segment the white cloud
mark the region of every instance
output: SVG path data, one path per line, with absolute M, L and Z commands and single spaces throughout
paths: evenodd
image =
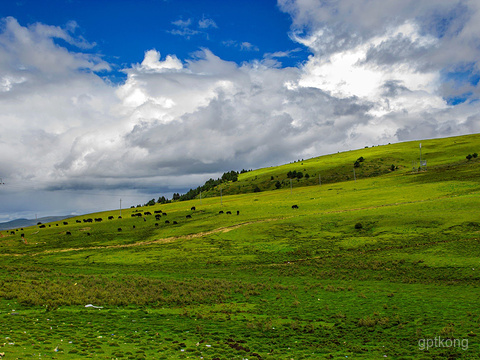
M 168 31 L 172 34 L 184 37 L 188 39 L 195 35 L 205 35 L 208 39 L 208 33 L 205 31 L 208 29 L 217 29 L 218 27 L 214 20 L 207 18 L 203 17 L 203 18 L 199 20 L 196 24 L 193 24 L 193 20 L 190 18 L 186 20 L 179 19 L 171 23 L 178 28 Z
M 240 45 L 241 50 L 250 51 L 259 51 L 259 48 L 256 46 L 248 42 L 242 42 Z
M 150 50 L 145 53 L 144 59 L 141 64 L 141 69 L 144 70 L 162 71 L 175 70 L 179 70 L 183 68 L 182 62 L 174 55 L 168 55 L 164 61 L 160 61 L 160 56 L 161 56 L 159 52 L 155 50 Z
M 213 19 L 211 19 L 203 17 L 198 23 L 199 28 L 203 29 L 214 28 L 219 28 Z
M 126 69 L 127 79 L 116 86 L 106 83 L 95 72 L 111 68 L 101 57 L 82 52 L 90 43 L 75 34 L 76 24 L 72 23 L 64 29 L 41 24 L 23 27 L 13 18 L 6 19 L 0 37 L 0 125 L 0 176 L 19 191 L 29 188 L 116 192 L 138 195 L 133 189 L 143 189 L 145 201 L 159 194 L 195 186 L 230 169 L 252 168 L 284 163 L 296 159 L 371 145 L 418 138 L 456 135 L 480 131 L 478 117 L 480 102 L 471 101 L 479 96 L 478 84 L 458 84 L 447 75 L 465 62 L 470 72 L 479 71 L 478 60 L 478 6 L 473 2 L 454 3 L 440 1 L 438 9 L 426 2 L 342 1 L 325 3 L 311 0 L 288 1 L 280 1 L 281 8 L 292 15 L 292 38 L 309 47 L 312 54 L 306 62 L 298 67 L 282 68 L 275 58 L 291 55 L 287 52 L 266 53 L 263 59 L 239 65 L 222 59 L 207 49 L 201 49 L 189 59 L 178 59 L 173 53 L 164 57 L 156 49 L 147 49 L 143 61 Z M 460 91 L 471 93 L 469 100 L 458 106 L 449 106 L 445 98 Z M 442 28 L 436 14 L 452 15 L 452 11 L 463 19 L 461 24 L 452 20 Z M 181 31 L 192 28 L 193 20 L 182 20 L 173 24 Z M 71 207 L 86 206 L 79 196 L 70 195 Z M 91 201 L 102 209 L 106 199 L 99 197 Z M 78 51 L 67 50 L 58 39 L 77 47 Z M 21 206 L 28 208 L 28 198 L 24 197 Z
M 234 40 L 226 40 L 228 41 L 223 41 L 223 45 L 227 46 L 228 47 L 233 47 L 238 48 L 242 51 L 259 51 L 259 48 L 255 45 L 249 42 L 245 41 L 241 42 Z

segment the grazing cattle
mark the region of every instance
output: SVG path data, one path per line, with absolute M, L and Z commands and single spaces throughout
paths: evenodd
M 90 236 L 91 235 L 88 231 L 87 234 L 87 236 Z
M 76 223 L 81 223 L 81 220 L 76 220 Z
M 292 205 L 292 209 L 298 209 L 298 205 Z
M 25 236 L 23 232 L 21 235 L 21 238 L 25 238 L 23 237 Z
M 160 214 L 163 212 L 161 210 L 157 210 L 153 212 L 156 214 Z
M 177 221 L 173 221 L 173 224 L 178 224 Z
M 95 222 L 100 222 L 104 219 L 101 218 L 95 218 Z
M 155 223 L 155 226 L 158 227 L 160 225 L 157 223 Z
M 155 215 L 155 219 L 158 220 L 161 218 L 161 215 Z
M 122 228 L 119 228 L 117 229 L 119 233 L 120 232 L 122 231 Z
M 45 228 L 46 226 L 42 224 L 42 225 L 39 226 L 39 228 Z
M 192 208 L 191 206 L 191 211 L 195 211 L 196 209 L 196 208 L 194 205 Z
M 240 211 L 237 210 L 237 215 L 239 215 Z
M 56 226 L 59 226 L 59 224 L 56 224 Z
M 152 215 L 152 213 L 148 211 L 143 213 L 145 214 L 143 215 Z
M 135 225 L 133 225 L 133 229 L 135 229 Z
M 167 213 L 163 212 L 163 216 L 167 216 Z
M 226 214 L 231 214 L 231 211 L 227 211 Z
M 118 216 L 118 219 L 122 219 L 122 216 Z
M 146 218 L 144 218 L 142 219 L 146 222 L 147 221 Z
M 88 223 L 92 223 L 93 221 L 93 219 L 91 218 L 87 218 L 89 219 L 83 220 Z
M 67 230 L 66 235 L 71 235 L 71 233 L 72 232 L 68 231 Z
M 68 225 L 68 222 L 64 221 L 63 224 L 64 225 Z
M 11 231 L 10 233 L 11 235 L 15 235 L 15 231 Z
M 223 214 L 224 213 L 221 209 L 221 211 L 219 211 L 219 214 Z
M 192 218 L 191 215 L 186 215 L 186 218 Z
M 109 215 L 108 220 L 113 220 L 114 218 L 114 216 L 110 216 Z
M 170 223 L 169 220 L 166 220 L 165 223 L 168 224 Z

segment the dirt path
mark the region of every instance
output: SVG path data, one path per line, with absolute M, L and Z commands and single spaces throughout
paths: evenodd
M 225 233 L 247 225 L 288 219 L 304 215 L 305 214 L 295 214 L 293 215 L 259 220 L 249 221 L 237 224 L 219 228 L 213 230 L 186 235 L 175 236 L 146 241 L 142 241 L 129 244 L 110 245 L 74 248 L 47 250 L 35 253 L 25 254 L 0 254 L 0 256 L 25 256 L 27 255 L 34 256 L 52 253 L 58 253 L 89 250 L 104 249 L 126 248 L 142 246 L 161 243 L 168 243 L 180 239 L 194 239 L 218 233 Z M 408 205 L 423 202 L 428 202 L 450 197 L 449 194 L 438 198 L 409 201 L 384 204 L 367 207 L 335 210 L 310 213 L 310 215 L 332 214 L 375 209 L 385 207 Z M 295 260 L 299 262 L 303 260 Z
M 18 254 L 0 254 L 0 256 L 34 256 L 55 253 L 60 253 L 78 251 L 102 249 L 106 249 L 125 248 L 142 246 L 161 243 L 168 243 L 180 239 L 186 239 L 186 240 L 198 238 L 218 233 L 225 233 L 247 225 L 274 221 L 283 219 L 285 218 L 272 218 L 270 219 L 266 219 L 251 221 L 219 228 L 213 230 L 186 235 L 174 236 L 146 241 L 142 241 L 129 244 L 108 245 L 102 246 L 83 247 L 75 248 L 58 249 L 52 250 L 47 250 L 35 253 Z

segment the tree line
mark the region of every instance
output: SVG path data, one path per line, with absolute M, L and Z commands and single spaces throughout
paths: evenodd
M 158 200 L 152 199 L 142 206 L 151 206 L 157 204 L 155 203 L 162 204 L 170 203 L 173 201 L 184 201 L 191 200 L 197 197 L 201 192 L 205 192 L 210 190 L 223 183 L 231 181 L 236 183 L 239 174 L 248 172 L 249 170 L 242 169 L 241 173 L 233 170 L 225 173 L 218 179 L 213 179 L 211 178 L 204 183 L 204 185 L 198 187 L 190 190 L 184 194 L 174 193 L 171 200 L 170 200 L 164 196 L 159 197 Z M 141 205 L 137 205 L 137 207 L 141 207 Z

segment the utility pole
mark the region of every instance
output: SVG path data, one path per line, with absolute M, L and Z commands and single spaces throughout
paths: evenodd
M 122 204 L 122 199 L 120 199 L 120 217 L 121 215 L 122 207 L 121 202 Z
M 221 201 L 221 205 L 223 205 L 222 196 L 222 188 L 220 188 Z
M 353 167 L 353 169 L 354 181 L 356 181 L 355 167 Z
M 290 179 L 290 183 L 291 193 L 292 195 L 292 179 Z
M 202 193 L 200 190 L 200 204 L 202 204 Z
M 321 176 L 319 173 L 319 184 L 321 187 Z

